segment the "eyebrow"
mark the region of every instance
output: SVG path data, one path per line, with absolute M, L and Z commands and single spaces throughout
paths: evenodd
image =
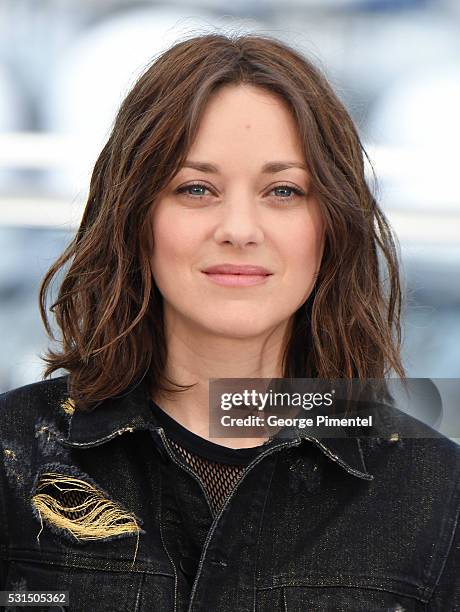
M 261 172 L 265 174 L 271 174 L 295 167 L 302 169 L 308 172 L 307 167 L 303 164 L 298 162 L 278 161 L 271 161 L 273 162 L 268 162 L 263 165 Z M 207 162 L 193 161 L 189 160 L 184 163 L 182 167 L 188 167 L 203 172 L 218 174 L 220 173 L 219 167 L 213 164 Z

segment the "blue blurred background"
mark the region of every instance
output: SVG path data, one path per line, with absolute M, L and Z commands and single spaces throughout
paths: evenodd
M 85 202 L 92 166 L 109 132 L 116 109 L 136 77 L 156 54 L 183 38 L 208 31 L 255 31 L 284 39 L 314 60 L 323 70 L 355 120 L 379 178 L 378 198 L 400 241 L 406 297 L 404 313 L 404 360 L 410 377 L 460 378 L 460 197 L 458 188 L 460 127 L 460 1 L 449 0 L 233 0 L 231 14 L 223 0 L 148 2 L 113 0 L 1 0 L 0 5 L 0 329 L 2 344 L 0 355 L 0 392 L 41 379 L 44 365 L 38 356 L 48 344 L 38 313 L 38 287 L 43 274 L 65 246 L 78 225 Z

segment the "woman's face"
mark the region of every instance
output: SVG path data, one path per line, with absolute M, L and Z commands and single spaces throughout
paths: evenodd
M 154 279 L 164 299 L 165 317 L 169 324 L 179 324 L 190 329 L 224 337 L 245 338 L 258 336 L 288 322 L 293 313 L 306 301 L 313 288 L 323 252 L 324 228 L 318 203 L 310 193 L 310 180 L 307 170 L 296 166 L 305 164 L 297 127 L 284 103 L 264 90 L 250 86 L 234 85 L 219 89 L 207 105 L 194 143 L 184 165 L 160 195 L 151 211 L 154 246 L 150 262 Z M 260 266 L 271 274 L 267 276 L 210 275 L 204 272 L 207 268 L 224 264 Z

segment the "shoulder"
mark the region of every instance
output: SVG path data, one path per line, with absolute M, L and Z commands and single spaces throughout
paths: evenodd
M 460 444 L 443 434 L 424 422 L 394 406 L 378 404 L 372 411 L 375 426 L 369 431 L 369 438 L 364 437 L 364 445 L 374 449 L 378 448 L 382 450 L 387 449 L 403 469 L 420 465 L 426 473 L 425 479 L 436 473 L 436 479 L 443 475 L 448 476 L 452 467 L 457 474 L 460 469 Z M 455 483 L 460 486 L 459 482 Z
M 65 375 L 24 385 L 0 394 L 0 443 L 4 446 L 8 442 L 25 444 L 30 436 L 34 437 L 34 432 L 41 419 L 58 422 L 66 420 L 65 408 L 68 397 L 68 375 Z
M 406 515 L 429 526 L 435 524 L 454 530 L 460 510 L 460 445 L 454 440 L 444 435 L 425 423 L 393 406 L 380 406 L 376 407 L 377 421 L 375 428 L 371 435 L 360 439 L 367 470 L 374 476 L 373 485 L 386 500 L 404 507 Z M 423 520 L 419 518 L 423 513 Z
M 440 433 L 431 426 L 395 407 L 380 404 L 373 409 L 374 427 L 361 440 L 369 470 L 372 474 L 371 463 L 373 468 L 385 482 L 392 477 L 404 482 L 410 481 L 422 488 L 441 492 L 446 487 L 460 489 L 460 445 L 454 440 Z
M 67 393 L 68 375 L 38 381 L 21 386 L 7 391 L 0 394 L 0 409 L 10 409 L 14 406 L 24 405 L 29 406 L 38 405 L 43 406 L 54 402 Z
M 28 384 L 5 392 L 0 395 L 0 485 L 4 475 L 11 486 L 11 490 L 16 490 L 20 484 L 23 489 L 29 483 L 37 457 L 37 451 L 48 450 L 54 456 L 58 456 L 61 451 L 49 435 L 52 432 L 63 433 L 68 431 L 70 415 L 66 407 L 68 383 L 68 375 Z
M 388 502 L 400 507 L 408 518 L 427 529 L 426 535 L 437 533 L 446 544 L 452 539 L 457 523 L 460 511 L 460 445 L 454 440 L 444 435 L 418 419 L 394 407 L 379 408 L 378 423 L 376 430 L 380 433 L 379 437 L 362 437 L 361 441 L 367 469 L 374 477 L 374 485 Z

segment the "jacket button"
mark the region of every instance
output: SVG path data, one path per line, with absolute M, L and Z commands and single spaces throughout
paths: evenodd
M 198 571 L 199 560 L 191 557 L 182 557 L 180 561 L 180 567 L 183 573 L 187 576 L 194 577 Z

